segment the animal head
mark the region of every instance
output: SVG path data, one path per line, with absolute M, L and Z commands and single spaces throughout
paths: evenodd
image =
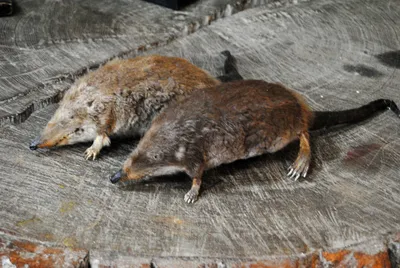
M 90 94 L 94 89 L 84 84 L 77 87 L 73 87 L 66 93 L 57 110 L 42 132 L 41 135 L 30 144 L 30 149 L 34 150 L 38 148 L 47 148 L 90 141 L 94 140 L 97 134 L 96 120 L 97 121 L 101 120 L 102 114 L 106 108 L 107 100 L 103 100 L 94 94 Z
M 193 135 L 189 132 L 182 133 L 181 129 L 172 123 L 170 124 L 166 123 L 161 126 L 156 124 L 158 123 L 153 121 L 153 124 L 139 143 L 137 147 L 125 162 L 122 169 L 112 176 L 111 181 L 113 184 L 120 180 L 125 181 L 129 180 L 138 181 L 154 176 L 159 176 L 171 174 L 183 171 L 190 175 L 191 165 L 194 155 L 198 156 L 194 152 Z

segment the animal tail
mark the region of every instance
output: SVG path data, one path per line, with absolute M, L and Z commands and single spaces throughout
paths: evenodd
M 226 58 L 224 65 L 224 75 L 218 77 L 219 81 L 226 82 L 239 80 L 243 80 L 243 77 L 239 74 L 237 66 L 237 61 L 235 57 L 227 50 L 224 51 L 220 53 L 227 57 Z
M 338 125 L 347 124 L 352 124 L 360 122 L 369 118 L 373 116 L 378 112 L 387 109 L 392 110 L 400 118 L 400 111 L 394 101 L 386 99 L 379 99 L 369 103 L 358 108 L 340 111 L 318 111 L 314 112 L 314 116 L 313 123 L 310 128 L 310 130 L 317 130 L 327 128 Z

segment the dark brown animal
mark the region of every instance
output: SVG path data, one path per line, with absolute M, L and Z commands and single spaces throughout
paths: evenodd
M 104 146 L 109 146 L 111 142 L 109 137 L 121 135 L 138 136 L 144 134 L 154 116 L 160 112 L 169 102 L 198 89 L 217 85 L 221 82 L 200 68 L 181 58 L 152 55 L 122 60 L 113 60 L 97 70 L 86 75 L 77 81 L 66 93 L 57 110 L 43 131 L 40 137 L 30 144 L 30 149 L 47 148 L 81 142 L 94 141 L 91 147 L 86 150 L 86 159 L 95 158 Z M 238 79 L 235 58 L 228 52 L 222 52 L 227 56 L 225 64 L 225 75 L 219 78 L 224 81 Z
M 369 117 L 379 110 L 390 108 L 399 116 L 400 112 L 395 103 L 389 100 L 377 100 L 357 109 L 335 112 L 312 112 L 300 95 L 279 84 L 275 84 L 254 80 L 248 80 L 222 84 L 218 86 L 195 91 L 186 98 L 173 103 L 154 119 L 151 126 L 134 151 L 124 164 L 123 169 L 116 173 L 110 180 L 114 183 L 121 180 L 140 180 L 148 177 L 169 174 L 182 171 L 187 173 L 193 180 L 192 188 L 185 196 L 185 201 L 190 203 L 196 201 L 198 195 L 204 170 L 237 160 L 256 156 L 266 153 L 273 153 L 283 148 L 294 140 L 300 140 L 300 148 L 297 158 L 291 167 L 288 175 L 296 180 L 301 176 L 306 177 L 309 168 L 311 153 L 308 131 L 340 124 L 358 122 Z

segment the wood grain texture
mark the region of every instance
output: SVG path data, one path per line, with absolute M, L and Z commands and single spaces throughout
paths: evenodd
M 285 171 L 295 158 L 297 151 L 297 144 L 276 154 L 238 162 L 208 171 L 204 177 L 204 189 L 198 202 L 191 206 L 184 203 L 182 196 L 190 185 L 190 179 L 184 176 L 165 177 L 128 187 L 117 187 L 110 184 L 108 177 L 121 167 L 124 160 L 135 146 L 135 141 L 113 141 L 113 146 L 105 151 L 99 161 L 84 161 L 82 153 L 87 145 L 79 145 L 48 151 L 31 152 L 28 148 L 29 141 L 35 137 L 50 118 L 57 106 L 50 105 L 36 111 L 23 123 L 18 125 L 6 124 L 0 129 L 0 183 L 1 230 L 6 233 L 16 233 L 21 236 L 91 249 L 99 256 L 116 257 L 111 252 L 132 258 L 173 257 L 220 259 L 238 258 L 269 259 L 278 256 L 303 256 L 321 249 L 329 253 L 357 244 L 366 245 L 360 251 L 371 256 L 379 252 L 387 234 L 400 231 L 400 184 L 398 164 L 400 160 L 400 120 L 388 111 L 364 123 L 312 138 L 313 165 L 307 181 L 292 182 L 285 177 Z M 400 46 L 400 1 L 322 0 L 272 9 L 260 7 L 241 12 L 151 52 L 185 57 L 214 74 L 220 74 L 223 58 L 216 55 L 227 48 L 237 57 L 240 70 L 244 77 L 280 82 L 302 93 L 312 108 L 320 110 L 344 109 L 357 106 L 378 98 L 389 98 L 400 104 L 400 69 L 393 60 Z M 340 261 L 339 256 L 327 254 L 323 256 L 327 261 Z M 54 53 L 54 58 L 62 59 L 62 55 Z M 341 252 L 340 257 L 348 256 L 349 252 Z
M 309 268 L 332 267 L 390 267 L 389 255 L 384 244 L 380 241 L 376 240 L 370 240 L 343 249 L 317 250 L 297 256 L 268 256 L 267 258 L 227 257 L 217 259 L 204 257 L 163 257 L 155 256 L 151 259 L 147 258 L 135 258 L 131 256 L 112 251 L 105 252 L 103 251 L 92 250 L 90 254 L 90 259 L 92 266 L 98 264 L 107 267 L 157 267 L 161 268 L 180 267 L 194 267 L 231 268 L 278 268 L 282 267 L 289 268 L 294 268 L 305 267 Z M 367 253 L 364 249 L 369 249 Z
M 13 16 L 1 18 L 0 24 L 0 124 L 9 121 L 17 123 L 24 121 L 32 112 L 42 107 L 59 100 L 60 94 L 68 88 L 75 76 L 83 73 L 88 69 L 97 67 L 109 59 L 131 52 L 135 54 L 139 51 L 143 51 L 166 44 L 178 38 L 189 34 L 219 18 L 227 16 L 244 9 L 273 1 L 267 0 L 260 3 L 247 0 L 238 2 L 233 0 L 200 0 L 180 11 L 175 11 L 153 4 L 138 0 L 132 1 L 91 1 L 87 0 L 79 1 L 50 1 L 42 0 L 36 1 L 20 0 L 18 4 L 18 11 Z M 290 0 L 283 0 L 277 3 L 286 3 Z

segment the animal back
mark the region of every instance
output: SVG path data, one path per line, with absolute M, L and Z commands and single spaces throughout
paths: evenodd
M 94 86 L 101 90 L 111 94 L 122 90 L 127 91 L 133 91 L 155 85 L 159 86 L 161 90 L 189 91 L 195 89 L 213 86 L 221 83 L 205 71 L 184 59 L 180 58 L 155 55 L 150 56 L 137 57 L 132 59 L 116 60 L 111 61 L 97 70 L 87 75 L 85 79 L 88 86 Z

